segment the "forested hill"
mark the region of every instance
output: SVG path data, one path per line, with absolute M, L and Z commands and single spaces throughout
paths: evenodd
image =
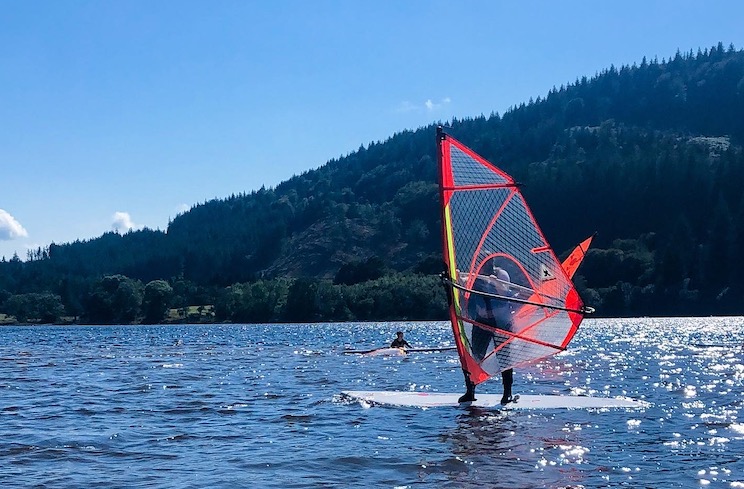
M 504 113 L 447 122 L 449 133 L 517 178 L 548 240 L 560 254 L 596 231 L 596 243 L 576 277 L 582 296 L 603 315 L 744 314 L 744 94 L 744 51 L 722 46 L 618 68 L 612 67 L 592 78 L 581 78 Z M 218 319 L 259 320 L 391 319 L 444 317 L 443 293 L 433 290 L 420 298 L 411 290 L 437 286 L 433 276 L 442 269 L 434 125 L 413 131 L 405 131 L 270 188 L 199 204 L 170 222 L 166 232 L 143 230 L 120 235 L 110 233 L 90 241 L 58 245 L 28 255 L 29 261 L 0 261 L 0 313 L 16 313 L 24 293 L 57 296 L 65 312 L 92 321 L 117 321 L 143 316 L 148 297 L 144 285 L 158 279 L 170 305 L 217 304 Z M 140 291 L 138 313 L 118 317 L 90 314 L 91 308 L 115 307 L 111 294 L 125 283 Z M 384 304 L 415 296 L 416 300 L 398 308 Z M 120 275 L 115 285 L 102 285 L 104 275 Z

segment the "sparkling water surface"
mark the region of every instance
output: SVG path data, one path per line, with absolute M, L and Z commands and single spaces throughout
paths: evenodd
M 585 321 L 568 351 L 515 373 L 515 393 L 628 396 L 651 403 L 643 410 L 582 410 L 506 411 L 465 408 L 420 409 L 370 406 L 343 398 L 341 390 L 399 390 L 463 392 L 462 372 L 455 352 L 413 353 L 405 357 L 365 357 L 342 354 L 344 348 L 371 348 L 389 343 L 400 328 L 414 347 L 452 346 L 451 326 L 444 322 L 286 325 L 223 325 L 68 327 L 3 327 L 0 348 L 0 487 L 95 488 L 386 487 L 486 487 L 523 488 L 666 487 L 744 488 L 744 318 L 597 319 Z M 478 392 L 501 393 L 499 380 L 480 385 Z

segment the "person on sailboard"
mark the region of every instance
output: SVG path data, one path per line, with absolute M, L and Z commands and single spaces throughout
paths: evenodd
M 411 346 L 404 338 L 404 334 L 402 331 L 398 331 L 397 333 L 396 331 L 396 339 L 393 340 L 390 346 L 392 348 L 411 348 Z
M 471 317 L 478 323 L 507 331 L 511 331 L 513 306 L 510 301 L 489 297 L 476 296 L 471 298 Z M 492 263 L 492 274 L 488 276 L 480 275 L 473 285 L 473 289 L 481 291 L 487 294 L 505 297 L 512 297 L 517 295 L 511 291 L 511 280 L 508 272 Z M 495 348 L 505 341 L 505 337 L 474 325 L 472 332 L 472 350 L 474 357 L 481 362 L 488 352 L 492 340 Z M 501 372 L 504 392 L 500 403 L 505 404 L 512 401 L 513 369 L 509 368 Z M 460 398 L 458 402 L 469 402 L 475 400 L 475 386 L 466 374 L 466 386 L 467 392 Z

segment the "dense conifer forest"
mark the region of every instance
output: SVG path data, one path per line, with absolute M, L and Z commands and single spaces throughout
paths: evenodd
M 0 260 L 0 322 L 74 322 L 98 324 L 182 321 L 283 322 L 358 320 L 446 319 L 445 295 L 437 276 L 442 269 L 434 123 L 368 145 L 273 187 L 201 203 L 172 220 L 164 232 L 146 229 L 123 234 L 107 233 L 93 240 L 53 245 L 30 252 L 24 261 L 16 257 Z M 596 233 L 595 243 L 575 279 L 582 297 L 603 316 L 744 314 L 744 51 L 722 45 L 620 68 L 613 66 L 591 78 L 583 78 L 499 114 L 443 122 L 449 133 L 514 176 L 557 254 L 564 254 L 585 237 Z

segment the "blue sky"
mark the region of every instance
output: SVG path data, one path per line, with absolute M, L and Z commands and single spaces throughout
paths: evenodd
M 661 58 L 722 43 L 744 49 L 744 2 L 732 1 L 452 1 L 384 0 L 369 2 L 331 0 L 261 1 L 91 1 L 29 1 L 0 3 L 0 257 L 26 256 L 26 249 L 96 237 L 110 230 L 146 227 L 165 230 L 169 219 L 198 203 L 274 185 L 369 143 L 437 121 L 500 112 L 583 76 L 591 76 L 611 65 L 639 63 L 643 56 Z

